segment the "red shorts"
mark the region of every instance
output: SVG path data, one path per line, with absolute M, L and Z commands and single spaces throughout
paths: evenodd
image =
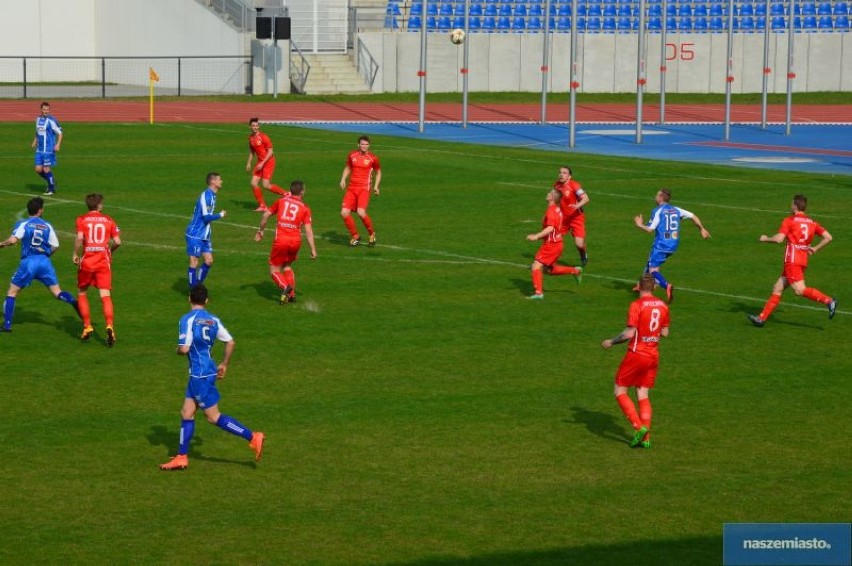
M 275 241 L 273 245 L 269 259 L 269 265 L 276 266 L 281 266 L 296 261 L 301 245 L 301 240 L 286 240 L 282 241 Z
M 541 245 L 535 257 L 535 261 L 536 261 L 548 267 L 554 265 L 558 260 L 562 254 L 564 245 L 562 241 L 557 242 L 546 242 Z
M 792 284 L 800 281 L 804 281 L 804 272 L 807 266 L 792 264 L 785 263 L 784 266 L 782 276 L 787 279 L 788 283 Z
M 100 290 L 111 290 L 111 270 L 108 268 L 91 271 L 81 269 L 78 271 L 77 284 L 79 290 L 86 290 L 90 285 Z
M 369 188 L 365 189 L 350 189 L 345 192 L 343 199 L 342 208 L 345 208 L 349 210 L 367 209 L 370 197 L 370 192 Z
M 563 218 L 563 222 L 560 229 L 563 234 L 570 232 L 575 238 L 585 238 L 586 233 L 585 228 L 585 216 L 581 214 L 569 219 Z
M 261 179 L 267 180 L 271 180 L 275 167 L 275 158 L 271 157 L 260 169 L 256 167 L 253 172 L 253 176 L 259 177 Z
M 638 387 L 653 388 L 657 372 L 659 360 L 659 358 L 640 355 L 628 351 L 622 361 L 616 374 L 615 381 L 616 385 L 626 387 Z

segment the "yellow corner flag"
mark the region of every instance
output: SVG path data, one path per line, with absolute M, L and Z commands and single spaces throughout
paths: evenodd
M 159 81 L 159 76 L 152 67 L 149 67 L 149 124 L 153 124 L 154 120 L 154 83 Z

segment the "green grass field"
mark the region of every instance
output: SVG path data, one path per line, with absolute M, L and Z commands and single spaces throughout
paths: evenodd
M 305 180 L 320 257 L 296 262 L 298 303 L 281 307 L 266 264 L 271 238 L 257 244 L 251 239 L 259 218 L 248 187 L 244 125 L 95 125 L 71 123 L 56 170 L 60 190 L 44 210 L 63 243 L 54 260 L 63 288 L 74 291 L 73 230 L 87 192 L 105 193 L 105 211 L 119 222 L 125 244 L 113 258 L 117 346 L 106 348 L 99 300 L 90 292 L 97 338 L 81 344 L 79 323 L 68 306 L 52 299 L 39 283 L 18 298 L 14 332 L 0 336 L 1 563 L 352 564 L 720 564 L 723 522 L 848 522 L 851 508 L 846 401 L 852 370 L 848 338 L 852 300 L 852 178 L 576 155 L 569 162 L 591 196 L 587 221 L 590 262 L 581 287 L 569 277 L 545 278 L 545 301 L 532 302 L 528 266 L 538 246 L 523 239 L 541 222 L 547 192 L 564 154 L 373 137 L 384 170 L 383 191 L 369 206 L 380 238 L 378 247 L 350 249 L 340 216 L 339 172 L 356 135 L 268 126 L 279 157 L 277 181 Z M 175 354 L 178 318 L 188 310 L 183 230 L 210 169 L 225 178 L 217 205 L 229 215 L 214 225 L 215 262 L 208 279 L 210 306 L 236 338 L 236 353 L 222 389 L 222 410 L 268 436 L 264 459 L 256 465 L 246 443 L 199 419 L 187 472 L 163 473 L 156 467 L 176 451 L 187 360 Z M 692 226 L 663 273 L 678 287 L 669 339 L 664 341 L 654 404 L 654 449 L 628 449 L 629 427 L 612 397 L 612 379 L 625 347 L 603 352 L 599 343 L 623 328 L 633 282 L 642 270 L 652 238 L 632 225 L 634 214 L 648 214 L 658 187 L 671 186 L 676 203 L 698 214 L 714 237 L 704 242 Z M 830 322 L 825 308 L 788 293 L 765 329 L 752 328 L 744 314 L 758 312 L 780 270 L 784 247 L 757 243 L 760 233 L 774 233 L 797 191 L 810 197 L 809 213 L 829 229 L 836 241 L 812 259 L 807 283 L 840 298 L 840 313 Z M 0 138 L 0 229 L 8 231 L 44 183 L 32 171 L 31 124 L 4 124 Z M 18 263 L 18 249 L 0 249 L 0 277 L 10 277 Z M 562 260 L 577 261 L 571 245 Z

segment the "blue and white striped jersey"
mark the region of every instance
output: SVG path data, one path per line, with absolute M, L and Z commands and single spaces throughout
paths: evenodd
M 179 336 L 178 345 L 188 347 L 189 374 L 190 378 L 203 378 L 217 375 L 217 364 L 210 354 L 216 339 L 228 343 L 234 339 L 218 318 L 204 309 L 193 309 L 181 318 L 179 324 Z
M 45 153 L 53 153 L 56 143 L 58 135 L 63 132 L 57 120 L 51 115 L 46 116 L 39 116 L 36 120 L 36 150 Z
M 216 192 L 208 187 L 200 196 L 194 209 L 193 215 L 187 227 L 186 236 L 203 240 L 210 240 L 211 234 L 211 222 L 221 218 L 221 214 L 215 212 Z

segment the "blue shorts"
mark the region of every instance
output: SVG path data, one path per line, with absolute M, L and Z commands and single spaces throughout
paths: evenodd
M 35 155 L 34 162 L 36 166 L 42 166 L 51 167 L 56 165 L 56 153 L 52 152 L 48 152 L 36 151 Z
M 59 284 L 54 267 L 49 257 L 42 255 L 34 255 L 26 258 L 22 259 L 17 270 L 11 279 L 11 283 L 21 288 L 25 288 L 29 286 L 33 280 L 38 280 L 48 287 Z
M 654 267 L 659 267 L 665 263 L 668 258 L 673 254 L 675 250 L 664 250 L 653 248 L 650 253 L 647 265 L 649 268 Z
M 211 241 L 186 236 L 186 251 L 188 256 L 195 257 L 200 257 L 204 254 L 212 254 L 213 250 Z
M 185 396 L 194 400 L 200 409 L 205 410 L 217 404 L 220 399 L 220 394 L 216 386 L 216 375 L 204 378 L 189 378 L 187 386 Z

